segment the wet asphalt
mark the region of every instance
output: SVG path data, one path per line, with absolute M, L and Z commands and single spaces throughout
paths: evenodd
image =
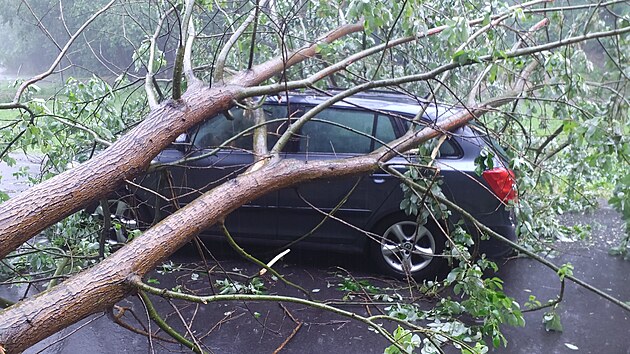
M 338 352 L 353 353 L 382 353 L 388 343 L 361 323 L 338 315 L 293 304 L 229 302 L 198 306 L 175 301 L 170 303 L 158 298 L 152 298 L 156 306 L 179 331 L 193 331 L 211 353 L 221 353 L 308 353 Z M 558 309 L 564 332 L 546 332 L 542 321 L 543 311 L 525 313 L 526 326 L 522 328 L 504 326 L 503 331 L 508 341 L 508 346 L 490 350 L 495 353 L 597 353 L 630 354 L 630 314 L 587 290 L 567 282 L 564 297 Z M 362 280 L 379 288 L 380 293 L 411 295 L 403 283 L 380 277 L 372 272 L 369 260 L 362 256 L 351 256 L 317 252 L 301 252 L 293 251 L 275 266 L 278 271 L 307 290 L 312 297 L 364 315 L 375 314 L 385 306 L 366 306 L 366 293 L 342 291 L 338 286 L 346 279 Z M 571 262 L 574 267 L 574 275 L 624 301 L 630 301 L 630 262 L 608 255 L 608 251 L 623 234 L 623 226 L 619 214 L 604 204 L 592 214 L 566 214 L 561 217 L 566 225 L 591 224 L 591 237 L 585 242 L 562 243 L 557 246 L 552 261 L 557 264 Z M 133 333 L 113 323 L 107 315 L 99 313 L 33 346 L 27 353 L 177 353 L 190 351 L 180 346 L 156 340 L 149 341 L 146 336 Z M 183 289 L 209 293 L 221 291 L 214 282 L 228 278 L 242 282 L 241 274 L 255 274 L 259 269 L 218 244 L 207 244 L 218 261 L 209 260 L 211 270 L 198 266 L 199 255 L 194 246 L 186 247 L 170 258 L 175 263 L 185 263 L 184 268 L 164 275 L 155 273 L 151 276 L 159 280 L 158 287 L 172 288 L 179 285 Z M 498 276 L 504 280 L 505 291 L 523 304 L 532 294 L 542 302 L 556 297 L 560 289 L 560 282 L 554 272 L 533 260 L 525 258 L 499 260 L 500 270 Z M 149 331 L 144 308 L 136 297 L 130 297 L 117 305 L 126 309 L 124 320 L 134 327 Z M 300 292 L 266 275 L 263 279 L 267 293 L 304 297 Z M 6 177 L 12 171 L 0 162 L 1 188 L 13 195 L 25 185 Z M 16 300 L 24 295 L 24 287 L 1 287 L 0 296 Z M 419 297 L 414 300 L 421 308 L 430 309 L 433 300 Z M 201 274 L 209 270 L 213 281 L 190 274 Z M 38 164 L 27 161 L 21 163 L 35 170 Z M 190 329 L 181 326 L 180 315 L 186 319 Z M 267 261 L 272 253 L 264 254 L 265 250 L 256 250 Z M 451 347 L 444 349 L 449 353 L 460 352 Z M 150 331 L 157 328 L 151 323 Z

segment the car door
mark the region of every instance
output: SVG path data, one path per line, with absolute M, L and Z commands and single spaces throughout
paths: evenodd
M 196 149 L 187 163 L 187 186 L 191 193 L 202 193 L 246 171 L 255 162 L 255 156 L 252 151 L 252 141 L 253 132 L 249 131 L 254 125 L 253 120 L 240 109 L 232 109 L 229 120 L 226 115 L 220 115 L 200 125 L 193 138 L 193 145 Z M 232 213 L 226 220 L 227 227 L 236 237 L 252 239 L 261 241 L 275 238 L 277 231 L 277 192 L 271 192 L 242 206 Z M 265 106 L 263 109 L 267 118 L 271 119 L 286 116 L 286 106 Z M 275 138 L 274 127 L 280 123 L 273 123 L 268 126 L 268 144 L 272 144 Z M 217 151 L 217 147 L 238 134 L 243 135 L 233 140 Z
M 399 183 L 392 177 L 381 172 L 370 176 L 362 175 L 313 181 L 279 191 L 278 199 L 279 226 L 278 237 L 287 240 L 296 240 L 307 234 L 306 242 L 348 244 L 357 242 L 359 238 L 365 238 L 364 234 L 353 227 L 364 228 L 372 214 Z M 331 108 L 320 113 L 311 121 L 305 124 L 299 135 L 299 145 L 296 151 L 288 153 L 287 157 L 304 161 L 327 160 L 345 158 L 367 153 L 382 145 L 371 138 L 374 136 L 381 141 L 391 141 L 396 137 L 390 118 L 370 111 L 354 109 Z M 343 222 L 327 218 L 324 213 L 333 213 L 334 217 L 343 220 Z

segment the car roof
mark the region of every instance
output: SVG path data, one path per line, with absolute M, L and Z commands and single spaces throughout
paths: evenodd
M 393 92 L 373 92 L 369 91 L 351 96 L 333 104 L 332 107 L 345 108 L 361 108 L 370 110 L 415 116 L 422 108 L 422 104 L 428 103 L 426 100 L 412 96 Z M 298 104 L 316 105 L 328 101 L 336 91 L 329 92 L 330 96 L 314 91 L 307 91 L 305 92 L 289 92 L 288 98 L 291 103 Z M 429 103 L 423 117 L 425 120 L 436 121 L 436 118 L 443 119 L 453 115 L 463 110 L 458 107 L 440 104 Z M 281 94 L 277 96 L 272 96 L 267 98 L 268 102 L 282 103 L 286 101 L 287 95 Z

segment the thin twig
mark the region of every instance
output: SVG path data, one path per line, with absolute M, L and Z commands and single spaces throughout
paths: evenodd
M 522 310 L 523 313 L 537 311 L 546 308 L 553 307 L 560 303 L 563 299 L 565 287 L 565 282 L 564 278 L 562 279 L 561 280 L 561 286 L 560 291 L 556 299 L 548 301 L 546 304 L 526 309 Z
M 187 323 L 183 316 L 175 304 L 169 299 L 168 301 L 169 303 L 175 311 L 179 318 L 182 324 L 185 328 L 188 334 L 192 339 L 196 348 L 197 348 L 199 352 L 203 352 L 201 346 L 195 336 L 190 327 Z M 194 349 L 193 349 L 196 353 L 198 351 Z
M 190 341 L 183 336 L 164 321 L 156 310 L 148 296 L 142 291 L 140 291 L 139 294 L 147 310 L 149 316 L 157 325 L 174 339 L 178 341 L 178 342 L 192 350 L 196 353 L 201 354 L 205 353 L 201 348 L 194 343 Z
M 303 324 L 302 322 L 298 322 L 296 326 L 293 330 L 291 334 L 280 344 L 276 350 L 274 350 L 273 354 L 278 354 L 288 343 L 297 333 L 302 326 Z

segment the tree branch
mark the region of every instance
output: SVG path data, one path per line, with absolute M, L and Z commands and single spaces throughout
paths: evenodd
M 247 28 L 253 21 L 257 20 L 258 12 L 259 7 L 265 6 L 268 0 L 263 0 L 259 5 L 257 4 L 255 10 L 251 11 L 248 17 L 244 21 L 234 32 L 223 47 L 218 56 L 216 61 L 214 74 L 213 77 L 213 81 L 216 83 L 222 83 L 224 80 L 224 70 L 228 55 L 230 51 L 239 38 L 241 37 Z
M 188 45 L 188 35 L 189 25 L 192 20 L 192 13 L 194 2 L 194 0 L 185 0 L 185 10 L 180 29 L 180 39 L 173 70 L 173 89 L 172 97 L 174 100 L 178 100 L 182 97 L 181 85 L 184 62 L 185 62 L 186 48 Z M 192 43 L 190 45 L 192 48 Z
M 36 25 L 55 46 L 59 51 L 60 51 L 64 50 L 62 48 L 57 42 L 48 30 L 43 24 L 41 20 L 32 8 L 28 1 L 24 0 L 22 0 L 22 3 L 24 3 L 30 12 L 37 22 L 37 25 Z M 65 27 L 65 21 L 63 21 L 63 10 L 60 3 L 60 9 L 61 7 L 60 14 L 61 12 L 62 21 Z M 71 36 L 70 32 L 68 35 Z
M 178 342 L 183 345 L 187 347 L 196 353 L 203 354 L 207 353 L 200 348 L 200 347 L 183 336 L 168 324 L 160 315 L 153 305 L 151 301 L 144 291 L 139 291 L 139 295 L 142 299 L 147 309 L 150 319 L 154 321 L 162 330 Z
M 248 172 L 254 171 L 260 168 L 269 161 L 267 141 L 267 129 L 265 112 L 261 105 L 264 103 L 264 96 L 258 104 L 254 104 L 253 100 L 250 98 L 245 99 L 246 105 L 244 115 L 247 116 L 248 114 L 256 127 L 253 132 L 253 151 L 256 161 L 247 171 Z
M 149 59 L 147 65 L 147 73 L 145 79 L 145 90 L 147 97 L 150 109 L 153 109 L 157 107 L 159 102 L 158 101 L 154 91 L 154 63 L 155 59 L 156 43 L 162 28 L 163 24 L 165 20 L 175 9 L 174 7 L 166 11 L 163 16 L 161 16 L 159 20 L 155 30 L 150 40 L 149 55 Z

